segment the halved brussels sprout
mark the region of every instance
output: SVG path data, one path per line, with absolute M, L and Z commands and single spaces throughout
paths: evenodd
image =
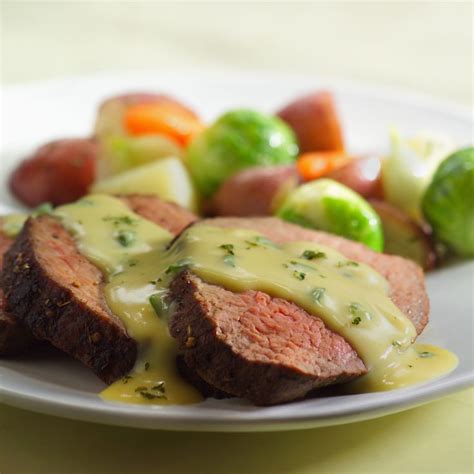
M 229 112 L 222 116 L 210 127 L 194 139 L 187 150 L 186 161 L 195 182 L 201 192 L 207 197 L 211 196 L 227 178 L 238 171 L 249 167 L 290 164 L 295 160 L 298 150 L 294 134 L 291 130 L 283 121 L 276 117 L 263 114 L 255 111 L 242 109 Z
M 461 256 L 474 257 L 474 148 L 470 147 L 456 152 L 443 161 L 436 171 L 432 181 L 424 195 L 422 203 L 423 214 L 432 227 L 436 237 Z
M 345 186 L 330 179 L 320 179 L 300 186 L 288 195 L 277 211 L 277 215 L 283 219 L 307 227 L 327 231 L 363 243 L 374 250 L 383 251 L 383 233 L 380 219 L 370 204 L 359 195 Z

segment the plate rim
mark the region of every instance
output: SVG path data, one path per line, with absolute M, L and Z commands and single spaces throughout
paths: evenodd
M 260 416 L 256 416 L 253 412 L 238 412 L 237 416 L 213 418 L 207 410 L 191 415 L 177 415 L 167 411 L 136 409 L 132 405 L 107 403 L 101 401 L 90 404 L 87 399 L 82 405 L 75 404 L 71 398 L 62 401 L 57 399 L 60 393 L 56 393 L 54 397 L 40 396 L 13 388 L 19 381 L 8 384 L 8 368 L 0 366 L 0 402 L 10 405 L 47 414 L 80 420 L 124 426 L 154 429 L 233 432 L 240 431 L 267 431 L 308 428 L 346 423 L 368 419 L 400 411 L 426 403 L 442 396 L 474 385 L 474 371 L 458 375 L 452 375 L 449 380 L 439 379 L 430 383 L 389 392 L 390 396 L 380 396 L 377 401 L 359 402 L 343 410 L 332 407 L 324 414 L 314 414 L 308 406 L 304 412 L 289 413 L 285 412 L 268 416 L 268 411 L 259 410 Z M 137 82 L 157 77 L 157 88 L 162 80 L 169 81 L 186 73 L 196 81 L 229 81 L 230 76 L 233 82 L 244 80 L 249 82 L 271 80 L 278 82 L 303 83 L 314 81 L 316 87 L 329 87 L 333 90 L 353 94 L 361 98 L 369 97 L 373 99 L 394 100 L 402 104 L 441 113 L 463 121 L 473 122 L 473 111 L 470 107 L 403 88 L 313 74 L 272 72 L 267 70 L 240 71 L 208 69 L 204 70 L 172 71 L 147 70 L 119 72 L 110 71 L 1 85 L 1 96 L 27 88 L 32 89 L 45 87 L 52 88 L 78 82 L 112 82 L 118 76 L 122 82 Z

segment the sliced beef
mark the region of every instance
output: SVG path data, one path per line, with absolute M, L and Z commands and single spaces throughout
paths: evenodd
M 170 333 L 178 340 L 186 365 L 209 384 L 235 396 L 248 399 L 258 405 L 276 404 L 301 398 L 315 388 L 335 383 L 349 381 L 365 373 L 366 368 L 354 350 L 342 337 L 327 329 L 321 319 L 311 315 L 296 305 L 280 298 L 273 298 L 263 292 L 251 291 L 234 293 L 219 286 L 208 284 L 189 272 L 182 272 L 172 283 L 170 289 L 171 298 L 178 307 L 170 322 Z
M 5 308 L 5 301 L 2 289 L 0 287 L 0 356 L 7 356 L 16 355 L 23 352 L 29 347 L 32 338 L 28 331 L 20 324 L 16 320 Z M 1 271 L 3 263 L 3 256 L 13 243 L 13 239 L 0 232 L 0 280 L 1 278 Z
M 5 256 L 3 279 L 2 283 L 7 301 L 7 310 L 31 332 L 35 338 L 47 341 L 80 361 L 90 368 L 106 383 L 110 383 L 126 373 L 133 367 L 137 352 L 136 342 L 129 337 L 121 321 L 109 311 L 104 298 L 102 273 L 78 252 L 73 239 L 55 218 L 47 216 L 28 219 L 23 229 Z M 133 196 L 129 198 L 122 197 L 137 212 L 166 227 L 180 230 L 191 223 L 196 217 L 188 213 L 179 214 L 179 208 L 152 197 Z
M 179 234 L 182 230 L 192 223 L 198 220 L 197 216 L 175 203 L 162 201 L 154 196 L 149 195 L 130 194 L 128 195 L 118 196 L 123 199 L 132 211 L 166 229 L 171 233 L 175 235 Z
M 170 286 L 170 297 L 177 309 L 170 321 L 170 333 L 177 339 L 186 365 L 207 383 L 235 396 L 246 398 L 260 405 L 269 405 L 301 398 L 316 388 L 353 379 L 365 373 L 366 369 L 358 355 L 344 339 L 327 328 L 321 319 L 308 313 L 294 304 L 279 298 L 274 298 L 261 292 L 249 291 L 237 294 L 207 283 L 188 271 L 179 275 Z M 425 291 L 423 273 L 417 265 L 405 259 L 376 253 L 359 244 L 324 233 L 311 231 L 271 218 L 242 219 L 238 218 L 218 218 L 204 222 L 224 227 L 247 228 L 254 230 L 280 243 L 301 240 L 312 241 L 336 248 L 348 258 L 369 264 L 388 279 L 391 287 L 390 297 L 411 319 L 420 333 L 428 319 L 428 299 Z

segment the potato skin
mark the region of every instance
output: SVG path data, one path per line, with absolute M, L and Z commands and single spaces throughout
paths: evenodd
M 299 98 L 287 105 L 277 112 L 277 115 L 287 123 L 293 130 L 297 137 L 301 153 L 316 151 L 322 151 L 343 150 L 344 146 L 342 130 L 332 95 L 329 91 L 320 91 Z
M 207 210 L 210 215 L 225 216 L 256 216 L 271 215 L 276 201 L 287 192 L 292 190 L 299 183 L 296 169 L 293 165 L 283 166 L 261 167 L 249 168 L 233 175 L 224 182 L 208 204 Z
M 381 171 L 381 162 L 379 157 L 373 156 L 365 156 L 367 157 L 356 158 L 346 165 L 330 173 L 327 177 L 347 186 L 364 197 L 369 198 L 382 198 Z
M 86 194 L 96 175 L 96 163 L 98 151 L 98 145 L 94 139 L 75 139 L 57 140 L 49 143 L 36 150 L 33 155 L 22 162 L 13 172 L 9 180 L 9 186 L 12 193 L 23 203 L 33 208 L 43 202 L 51 202 L 54 206 L 74 201 Z

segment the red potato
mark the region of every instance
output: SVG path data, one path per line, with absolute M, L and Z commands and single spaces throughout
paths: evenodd
M 431 231 L 426 227 L 422 227 L 413 221 L 402 211 L 390 204 L 380 200 L 370 199 L 370 203 L 380 217 L 382 223 L 384 235 L 384 253 L 401 256 L 412 260 L 419 264 L 425 270 L 429 270 L 435 268 L 437 257 L 434 244 L 431 238 Z
M 381 171 L 381 162 L 380 158 L 373 156 L 366 156 L 368 157 L 356 158 L 347 164 L 333 171 L 324 177 L 336 180 L 365 197 L 382 198 Z
M 94 133 L 99 139 L 111 135 L 119 135 L 128 134 L 125 128 L 124 119 L 126 110 L 130 107 L 138 105 L 156 103 L 171 104 L 178 107 L 188 114 L 197 119 L 198 117 L 192 110 L 177 100 L 164 94 L 148 93 L 142 91 L 137 93 L 130 93 L 119 95 L 106 99 L 99 107 L 98 113 L 94 129 Z
M 54 206 L 74 201 L 86 194 L 90 186 L 94 181 L 96 173 L 96 160 L 98 152 L 98 146 L 94 139 L 64 139 L 51 142 L 41 147 L 29 158 L 25 160 L 14 170 L 9 180 L 9 186 L 12 193 L 23 203 L 30 207 L 34 207 L 44 202 L 51 202 Z
M 274 207 L 285 194 L 295 188 L 298 183 L 298 175 L 295 166 L 274 166 L 270 167 L 253 167 L 237 173 L 226 180 L 214 195 L 208 209 L 210 214 L 222 216 L 254 216 L 271 215 Z
M 292 128 L 296 135 L 299 143 L 300 153 L 304 153 L 316 151 L 340 151 L 344 150 L 343 136 L 337 112 L 335 106 L 332 94 L 327 91 L 321 91 L 300 98 L 292 102 L 280 110 L 277 115 L 287 123 Z

